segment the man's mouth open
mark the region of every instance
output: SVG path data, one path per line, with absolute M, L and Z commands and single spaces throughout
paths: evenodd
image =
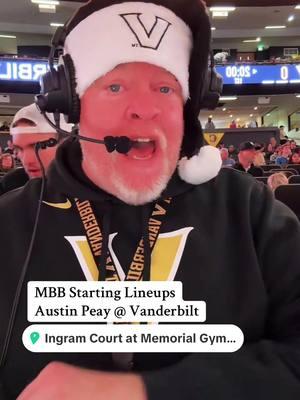
M 131 139 L 133 143 L 132 147 L 128 153 L 127 152 L 127 156 L 135 160 L 139 160 L 143 161 L 148 160 L 152 158 L 156 150 L 156 144 L 155 140 L 148 138 L 139 138 L 135 139 Z
M 38 177 L 42 175 L 41 169 L 37 168 L 31 168 L 27 169 L 27 172 L 30 177 Z

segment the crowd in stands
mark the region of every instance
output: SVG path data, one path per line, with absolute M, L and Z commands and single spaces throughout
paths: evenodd
M 300 178 L 300 148 L 294 140 L 282 140 L 278 143 L 275 137 L 271 137 L 268 143 L 261 143 L 243 142 L 237 149 L 233 144 L 227 147 L 223 144 L 218 145 L 222 161 L 222 166 L 226 168 L 232 168 L 250 174 L 269 186 L 273 193 L 280 185 L 289 185 L 289 178 L 295 174 Z M 0 175 L 1 183 L 3 177 L 9 172 L 16 171 L 17 168 L 22 166 L 12 141 L 8 139 L 6 146 L 0 147 Z M 300 183 L 300 180 L 292 183 Z M 22 167 L 19 172 L 24 171 Z
M 285 185 L 289 183 L 288 179 L 293 173 L 293 166 L 297 168 L 297 175 L 300 165 L 300 146 L 298 146 L 294 140 L 284 140 L 278 143 L 274 137 L 271 137 L 269 143 L 261 144 L 262 143 L 243 142 L 237 150 L 233 145 L 226 147 L 222 144 L 219 147 L 221 156 L 223 163 L 223 167 L 236 169 L 250 174 L 256 177 L 269 177 L 266 182 L 273 191 L 280 185 Z M 268 170 L 264 168 L 266 166 L 272 166 L 279 171 L 274 174 L 272 173 L 272 169 Z
M 231 145 L 226 148 L 224 144 L 220 144 L 219 149 L 220 147 L 221 154 L 223 161 L 223 166 L 233 166 L 232 160 L 235 164 L 238 161 L 240 156 L 243 156 L 245 150 L 248 150 L 247 155 L 249 155 L 254 166 L 259 167 L 264 165 L 273 163 L 282 166 L 290 164 L 300 164 L 300 146 L 298 146 L 294 140 L 286 140 L 284 143 L 278 144 L 275 138 L 271 136 L 269 143 L 264 144 L 248 142 L 242 143 L 238 149 Z
M 232 120 L 227 127 L 227 128 L 232 129 L 241 129 L 250 128 L 254 129 L 258 128 L 258 124 L 256 120 L 254 119 L 253 119 L 249 121 L 250 122 L 240 124 L 236 120 Z M 204 126 L 206 131 L 211 131 L 216 129 L 215 123 L 213 121 L 212 117 L 210 116 Z

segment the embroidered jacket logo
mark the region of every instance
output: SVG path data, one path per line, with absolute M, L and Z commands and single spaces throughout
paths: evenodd
M 42 202 L 45 204 L 46 204 L 51 207 L 61 209 L 70 209 L 72 206 L 72 204 L 70 200 L 68 198 L 65 202 L 59 203 L 53 203 L 45 201 Z
M 160 234 L 152 252 L 151 261 L 151 281 L 170 281 L 174 280 L 178 270 L 186 244 L 187 239 L 190 233 L 195 228 L 191 227 L 186 227 L 176 231 Z M 98 281 L 99 277 L 99 272 L 87 240 L 85 236 L 65 236 L 65 239 L 69 242 L 73 249 L 85 276 L 86 280 Z M 109 250 L 112 257 L 119 276 L 121 281 L 125 279 L 125 273 L 117 256 L 113 249 L 113 241 L 119 233 L 114 233 L 109 236 Z
M 158 49 L 171 24 L 163 18 L 156 16 L 153 25 L 147 29 L 142 19 L 142 13 L 129 13 L 127 14 L 120 14 L 120 15 L 126 23 L 134 35 L 137 40 L 140 47 L 145 48 L 156 50 Z

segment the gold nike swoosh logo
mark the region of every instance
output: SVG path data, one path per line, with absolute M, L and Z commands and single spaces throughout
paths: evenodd
M 53 203 L 44 201 L 42 202 L 52 207 L 60 209 L 70 209 L 72 206 L 72 204 L 68 198 L 67 201 L 62 203 Z

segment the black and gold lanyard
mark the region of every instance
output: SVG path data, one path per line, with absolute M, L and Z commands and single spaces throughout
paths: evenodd
M 75 202 L 81 220 L 86 233 L 86 236 L 96 264 L 98 266 L 99 276 L 98 280 L 101 280 L 100 264 L 99 259 L 101 258 L 103 247 L 103 238 L 101 229 L 95 215 L 92 205 L 89 200 L 81 201 L 75 198 Z M 148 221 L 148 228 L 146 234 L 148 234 L 150 249 L 152 251 L 158 238 L 163 220 L 166 215 L 172 200 L 172 198 L 167 198 L 159 201 L 155 204 L 151 215 Z M 129 268 L 125 281 L 139 281 L 143 279 L 145 264 L 145 250 L 144 237 L 142 237 L 135 252 L 134 256 Z M 105 270 L 106 274 L 105 280 L 110 281 L 121 281 L 113 260 L 110 254 L 109 249 L 107 249 Z M 150 270 L 147 278 L 150 280 Z

